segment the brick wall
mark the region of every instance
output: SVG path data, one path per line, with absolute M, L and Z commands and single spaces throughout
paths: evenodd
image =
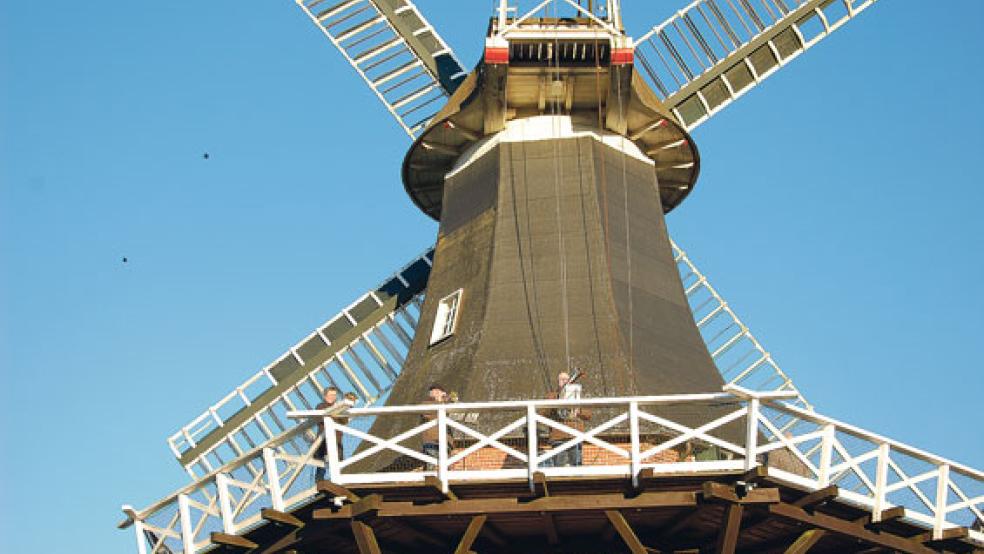
M 462 460 L 452 465 L 452 470 L 481 470 L 525 468 L 527 464 L 497 448 L 486 446 L 470 454 Z M 582 448 L 582 465 L 587 466 L 619 465 L 628 463 L 628 459 L 608 450 L 586 442 Z M 645 463 L 671 463 L 693 458 L 689 453 L 689 447 L 685 445 L 665 450 L 642 461 Z M 383 471 L 408 471 L 421 468 L 422 462 L 404 455 Z M 628 451 L 630 447 L 629 437 L 622 435 L 597 437 L 601 440 Z M 500 439 L 500 442 L 520 452 L 525 452 L 527 448 L 526 438 L 521 437 Z M 449 457 L 457 454 L 475 444 L 474 440 L 463 441 L 458 439 Z M 644 451 L 667 438 L 653 436 L 640 442 L 640 450 Z M 547 450 L 544 444 L 540 450 L 541 455 Z

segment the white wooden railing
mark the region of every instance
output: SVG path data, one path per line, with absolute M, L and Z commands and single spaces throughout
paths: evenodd
M 887 507 L 903 506 L 906 518 L 932 530 L 938 539 L 946 529 L 984 520 L 984 472 L 789 404 L 796 392 L 759 393 L 728 385 L 722 393 L 585 399 L 575 401 L 535 400 L 355 408 L 348 410 L 349 424 L 341 425 L 323 411 L 294 411 L 287 415 L 303 421 L 291 431 L 145 509 L 123 508 L 128 518 L 120 526 L 135 528 L 139 554 L 202 552 L 211 546 L 210 533 L 241 534 L 263 523 L 260 511 L 263 506 L 286 512 L 312 500 L 317 492 L 311 475 L 326 464 L 313 455 L 325 438 L 341 433 L 346 457 L 333 440 L 326 441 L 328 480 L 343 486 L 390 482 L 421 482 L 435 475 L 445 490 L 453 482 L 494 479 L 525 479 L 532 485 L 535 471 L 550 476 L 621 476 L 636 481 L 643 470 L 659 473 L 743 472 L 764 464 L 772 477 L 813 491 L 836 483 L 842 500 L 870 510 L 875 522 Z M 558 407 L 592 408 L 595 416 L 584 431 L 576 430 L 542 414 Z M 392 437 L 378 437 L 366 432 L 376 418 L 400 417 L 409 422 L 405 430 Z M 582 466 L 555 467 L 550 463 L 560 452 L 579 445 L 596 453 L 595 460 L 586 455 Z M 698 406 L 707 406 L 708 421 L 688 425 L 662 415 L 682 406 L 692 413 Z M 411 442 L 430 429 L 438 430 L 438 455 L 427 455 Z M 495 467 L 467 463 L 488 448 L 499 452 L 507 462 Z M 562 444 L 546 449 L 541 431 L 553 428 L 572 437 Z M 681 459 L 668 453 L 686 447 L 715 454 Z M 779 429 L 774 411 L 798 420 L 794 427 Z M 307 449 L 291 454 L 278 447 L 285 443 L 301 441 Z M 396 458 L 390 469 L 372 469 L 373 461 Z M 984 542 L 984 533 L 970 531 L 972 539 Z M 326 427 L 324 435 L 316 433 L 318 421 Z

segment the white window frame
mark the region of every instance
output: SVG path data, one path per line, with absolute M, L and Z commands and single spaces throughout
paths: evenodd
M 433 345 L 453 335 L 456 329 L 458 317 L 460 313 L 463 289 L 459 289 L 454 292 L 446 296 L 439 301 L 429 344 Z

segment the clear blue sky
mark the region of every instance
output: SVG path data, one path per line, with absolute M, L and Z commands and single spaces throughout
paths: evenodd
M 184 477 L 165 446 L 164 437 L 432 242 L 437 227 L 414 208 L 402 192 L 398 171 L 408 140 L 350 69 L 291 1 L 33 2 L 1 1 L 0 9 L 0 552 L 93 552 L 133 552 L 133 534 L 114 530 L 121 502 L 144 506 L 181 484 Z M 984 467 L 984 433 L 981 428 L 984 243 L 980 215 L 984 192 L 980 52 L 984 51 L 984 1 L 918 2 L 884 0 L 697 131 L 704 169 L 696 192 L 669 219 L 670 230 L 821 412 L 974 466 Z M 469 67 L 478 57 L 490 2 L 420 0 L 421 6 Z M 625 1 L 630 31 L 636 34 L 685 1 Z

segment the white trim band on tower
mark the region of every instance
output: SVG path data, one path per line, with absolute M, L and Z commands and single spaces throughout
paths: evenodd
M 449 178 L 466 168 L 473 162 L 501 143 L 529 142 L 552 139 L 561 139 L 581 137 L 591 137 L 607 146 L 653 166 L 655 162 L 631 141 L 621 135 L 599 130 L 596 121 L 590 118 L 576 120 L 569 115 L 541 115 L 507 121 L 505 128 L 496 134 L 481 140 L 468 147 L 445 177 Z

